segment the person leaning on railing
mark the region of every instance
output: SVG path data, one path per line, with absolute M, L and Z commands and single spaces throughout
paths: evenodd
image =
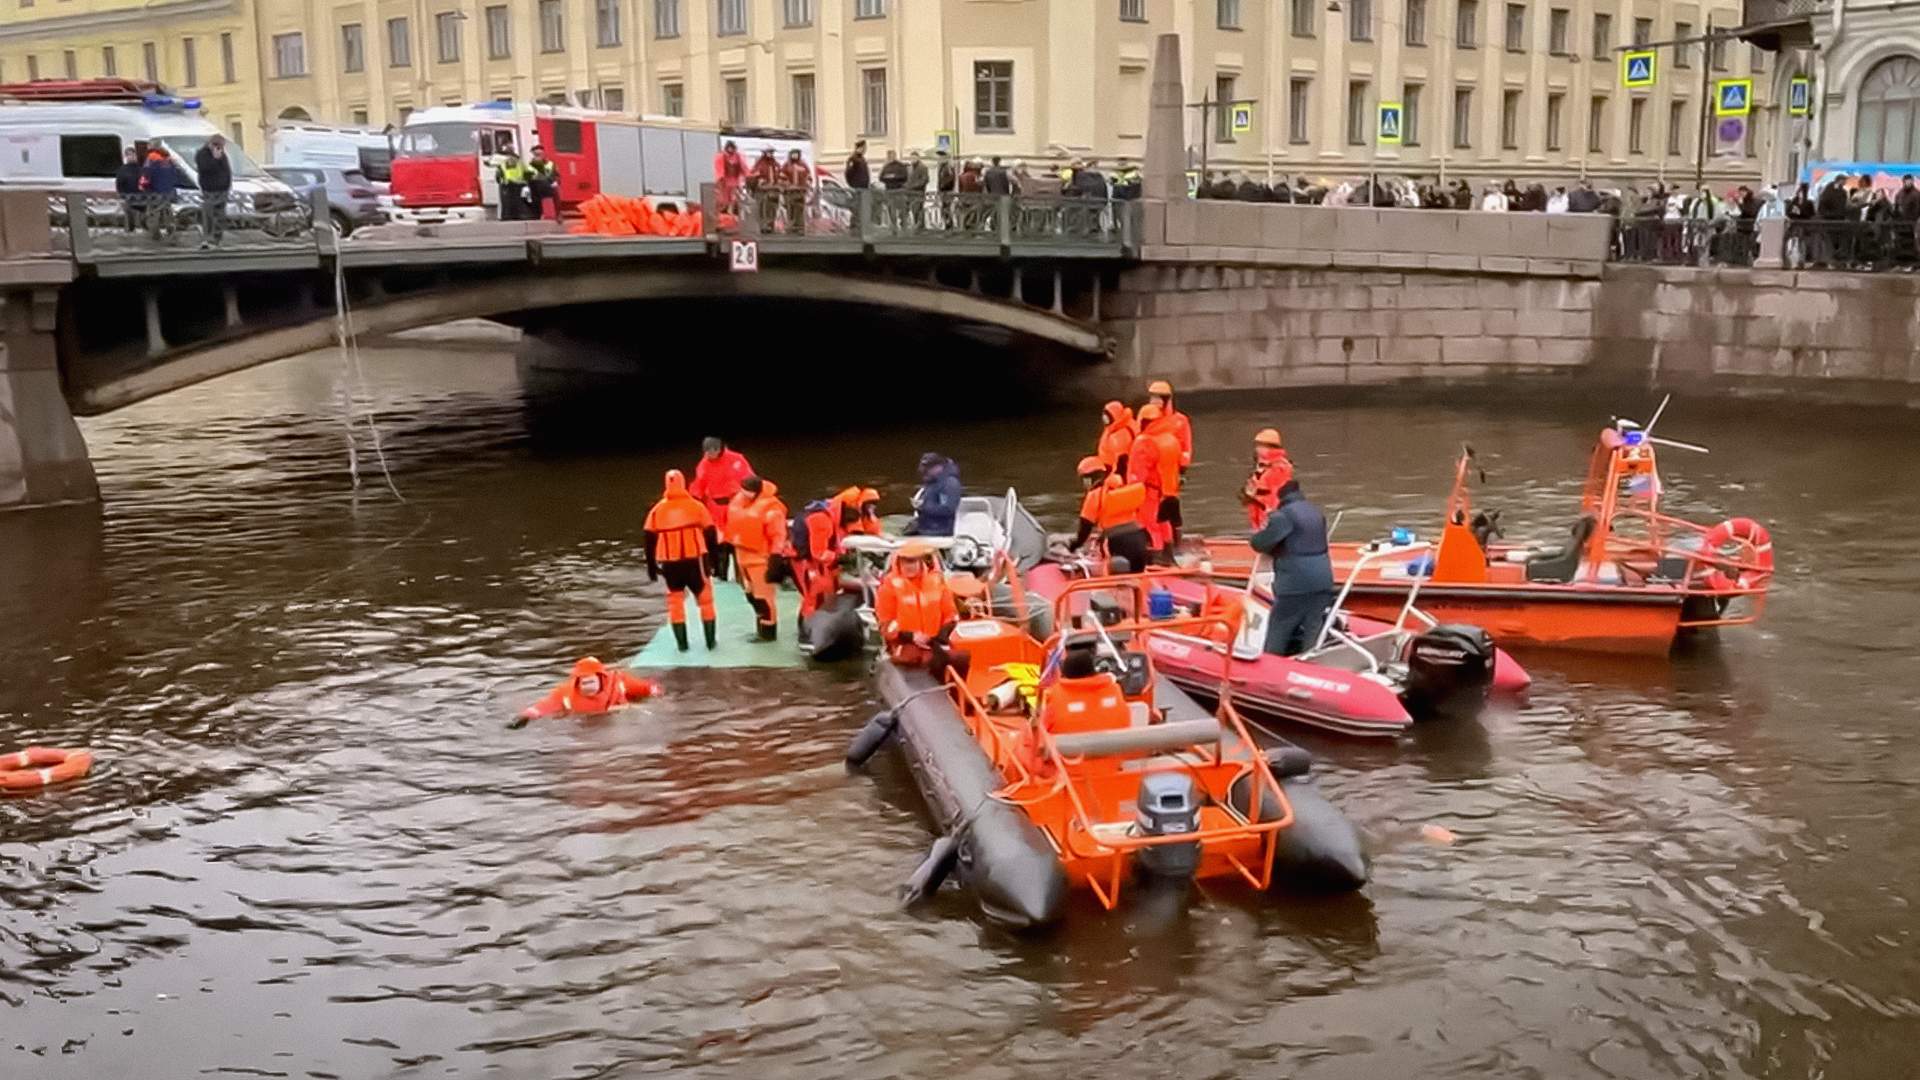
M 145 222 L 149 237 L 155 241 L 161 240 L 163 233 L 170 232 L 173 224 L 170 209 L 183 178 L 182 174 L 164 148 L 156 143 L 152 145 L 141 171 L 139 186 L 143 195 Z

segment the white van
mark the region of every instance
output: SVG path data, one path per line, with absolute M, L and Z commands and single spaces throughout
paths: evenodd
M 127 147 L 137 150 L 143 159 L 154 144 L 164 147 L 192 186 L 197 186 L 194 163 L 195 153 L 220 131 L 200 115 L 180 107 L 78 102 L 35 102 L 0 99 L 0 188 L 34 188 L 113 195 L 116 175 Z M 227 151 L 232 163 L 233 187 L 242 213 L 273 214 L 294 209 L 296 199 L 291 189 L 265 172 L 241 147 L 228 140 Z
M 392 145 L 388 133 L 374 128 L 282 123 L 269 130 L 267 137 L 267 164 L 315 168 L 333 168 L 360 172 L 379 185 L 382 192 L 391 178 Z

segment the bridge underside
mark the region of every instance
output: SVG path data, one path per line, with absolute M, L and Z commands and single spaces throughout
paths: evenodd
M 988 260 L 976 265 L 932 264 L 881 277 L 827 264 L 732 274 L 705 258 L 646 269 L 558 264 L 512 266 L 505 272 L 352 271 L 340 282 L 308 276 L 265 275 L 236 287 L 181 281 L 135 285 L 103 280 L 75 283 L 63 301 L 61 354 L 67 397 L 77 415 L 100 414 L 218 376 L 329 346 L 338 331 L 332 292 L 337 283 L 347 291 L 349 325 L 361 339 L 460 319 L 485 318 L 521 325 L 536 338 L 564 337 L 583 325 L 595 327 L 597 363 L 618 363 L 623 348 L 631 365 L 644 366 L 670 344 L 677 352 L 705 334 L 717 340 L 781 342 L 784 356 L 798 348 L 810 368 L 830 363 L 836 343 L 819 339 L 805 312 L 863 309 L 971 335 L 984 345 L 1026 343 L 1096 359 L 1105 345 L 1094 328 L 1102 270 L 1086 267 L 1012 269 Z M 786 312 L 787 326 L 758 325 L 754 310 L 775 308 Z M 623 333 L 606 330 L 620 325 L 615 309 L 632 311 Z M 77 289 L 115 294 L 83 296 Z

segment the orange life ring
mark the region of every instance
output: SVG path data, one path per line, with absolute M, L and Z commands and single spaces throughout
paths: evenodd
M 1717 566 L 1709 567 L 1703 579 L 1705 585 L 1712 590 L 1748 590 L 1757 588 L 1771 577 L 1774 561 L 1770 535 L 1767 529 L 1752 519 L 1741 517 L 1724 521 L 1709 531 L 1703 541 L 1702 551 L 1716 555 L 1728 544 L 1738 542 L 1752 550 L 1751 566 L 1741 569 L 1737 577 L 1730 576 L 1725 569 Z
M 90 770 L 92 759 L 89 751 L 38 747 L 30 747 L 21 751 L 0 755 L 0 793 L 11 794 L 26 793 L 86 776 Z

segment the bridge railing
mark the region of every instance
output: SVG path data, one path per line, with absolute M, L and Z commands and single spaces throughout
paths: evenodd
M 1134 252 L 1139 246 L 1139 203 L 1116 199 L 868 189 L 813 188 L 805 190 L 736 191 L 724 198 L 715 184 L 703 185 L 703 216 L 713 237 L 756 237 L 773 246 L 819 240 L 851 240 L 881 248 L 1116 248 Z
M 55 246 L 81 261 L 120 255 L 163 255 L 217 243 L 224 249 L 312 250 L 316 240 L 314 232 L 315 208 L 298 199 L 274 195 L 257 197 L 245 192 L 229 192 L 216 203 L 195 189 L 165 195 L 142 193 L 103 195 L 69 192 L 49 194 L 48 211 Z M 319 220 L 325 220 L 324 204 L 318 211 Z

